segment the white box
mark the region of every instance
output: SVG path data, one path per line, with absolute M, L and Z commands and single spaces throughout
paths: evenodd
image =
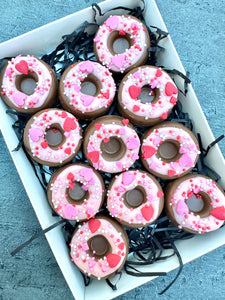
M 130 276 L 124 273 L 119 283 L 117 291 L 112 291 L 104 281 L 93 281 L 88 287 L 84 287 L 82 276 L 73 263 L 71 263 L 67 248 L 62 234 L 60 228 L 56 228 L 52 231 L 47 233 L 46 237 L 60 267 L 75 298 L 81 300 L 101 300 L 111 299 L 136 287 L 154 278 L 140 278 Z M 7 56 L 15 56 L 19 54 L 32 54 L 40 56 L 54 49 L 57 44 L 60 43 L 62 35 L 70 33 L 70 28 L 78 27 L 85 20 L 92 21 L 93 14 L 91 8 L 89 8 L 73 14 L 35 30 L 1 44 L 0 47 L 0 58 Z M 2 101 L 0 101 L 0 110 L 1 130 L 19 174 L 35 211 L 43 229 L 56 222 L 57 218 L 52 217 L 51 210 L 46 200 L 46 196 L 39 182 L 35 177 L 34 172 L 21 148 L 18 152 L 11 152 L 18 145 L 18 140 L 11 126 L 14 122 L 13 118 L 5 113 L 6 107 Z M 187 241 L 180 241 L 176 244 L 181 254 L 184 263 L 192 260 L 224 244 L 225 244 L 225 227 L 209 234 L 195 237 Z M 184 111 L 189 113 L 194 123 L 194 132 L 200 132 L 205 146 L 212 142 L 214 138 L 194 92 L 190 85 L 186 101 L 181 97 Z M 161 41 L 160 45 L 166 48 L 166 52 L 159 55 L 159 64 L 163 65 L 167 68 L 174 68 L 184 72 L 183 68 L 170 37 Z M 154 0 L 147 0 L 146 5 L 145 18 L 148 25 L 153 25 L 167 31 Z M 218 145 L 216 145 L 209 153 L 207 157 L 207 163 L 213 166 L 216 172 L 222 177 L 225 172 L 225 162 Z M 143 267 L 141 270 L 155 272 L 166 271 L 168 272 L 178 266 L 177 258 L 173 257 L 165 261 L 156 263 L 150 266 Z M 105 10 L 121 5 L 121 0 L 108 0 L 99 5 Z M 123 0 L 123 6 L 135 7 L 140 1 L 137 0 Z M 225 188 L 225 176 L 219 183 Z

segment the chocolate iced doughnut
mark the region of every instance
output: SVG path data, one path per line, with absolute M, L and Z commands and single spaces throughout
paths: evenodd
M 47 109 L 39 112 L 32 116 L 25 127 L 23 137 L 24 145 L 29 155 L 38 163 L 50 166 L 55 166 L 62 165 L 72 160 L 79 150 L 81 145 L 82 135 L 79 123 L 73 115 L 65 111 L 58 109 Z
M 83 149 L 85 155 L 89 163 L 94 166 L 94 168 L 104 172 L 113 173 L 117 173 L 123 171 L 128 170 L 131 166 L 139 157 L 138 155 L 140 146 L 140 142 L 139 138 L 132 125 L 130 124 L 128 119 L 124 119 L 118 116 L 110 115 L 112 116 L 107 116 L 101 117 L 92 122 L 87 128 L 85 132 L 84 138 Z
M 168 186 L 165 193 L 165 209 L 168 216 L 175 225 L 184 230 L 193 233 L 202 234 L 213 231 L 219 228 L 224 224 L 225 218 L 225 195 L 223 189 L 215 182 L 211 178 L 198 174 L 190 174 L 171 182 Z
M 197 140 L 193 133 L 189 129 L 177 122 L 164 122 L 162 123 L 150 128 L 143 136 L 141 150 L 141 157 L 143 165 L 149 172 L 158 177 L 165 179 L 175 179 L 190 172 L 197 162 L 200 151 Z
M 129 170 L 118 175 L 112 180 L 108 189 L 107 198 L 107 208 L 109 211 L 111 216 L 116 218 L 118 221 L 127 226 L 134 227 L 141 227 L 149 225 L 153 223 L 159 216 L 162 211 L 164 204 L 164 195 L 161 187 L 157 180 L 153 176 L 146 172 L 137 170 Z
M 57 91 L 57 79 L 55 74 L 51 67 L 41 60 L 29 55 L 25 56 L 20 55 L 11 59 L 2 71 L 0 75 L 0 88 L 1 96 L 7 105 L 16 110 L 23 113 L 27 113 L 31 114 L 53 105 Z
M 159 68 L 152 66 L 141 66 L 130 71 L 123 79 L 120 84 L 118 92 L 118 104 L 122 115 L 130 120 L 134 124 L 142 126 L 151 126 L 167 119 L 177 101 L 178 90 L 173 81 L 167 73 Z
M 79 119 L 88 119 L 92 118 L 97 117 L 106 113 L 110 106 L 114 98 L 116 89 L 114 81 L 109 70 L 100 64 L 96 62 L 91 61 L 82 61 L 74 64 L 68 67 L 64 72 L 60 80 L 59 89 L 59 96 L 62 106 L 73 114 Z
M 64 167 L 54 172 L 48 184 L 47 192 L 48 200 L 51 206 L 55 212 L 63 218 L 73 221 L 82 221 L 89 219 L 97 214 L 104 200 L 105 190 L 104 183 L 101 176 L 91 167 L 87 165 L 81 164 L 72 164 Z
M 99 28 L 94 39 L 94 50 L 96 58 L 100 62 L 113 72 L 118 73 L 128 72 L 133 68 L 137 67 L 141 65 L 146 61 L 148 53 L 147 49 L 150 45 L 150 40 L 147 28 L 145 26 L 141 21 L 134 17 L 129 15 L 115 15 L 109 17 Z
M 121 270 L 127 258 L 129 247 L 129 243 L 127 235 L 122 226 L 110 217 L 102 216 L 98 216 L 78 226 L 74 233 L 70 244 L 71 250 L 71 259 L 80 270 L 80 271 L 89 276 L 98 279 L 105 279 L 111 277 Z

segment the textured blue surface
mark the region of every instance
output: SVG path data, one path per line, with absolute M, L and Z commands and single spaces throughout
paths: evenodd
M 44 237 L 36 240 L 14 258 L 10 257 L 9 251 L 35 233 L 40 227 L 32 207 L 13 164 L 2 136 L 0 136 L 0 204 L 1 209 L 0 224 L 0 299 L 5 300 L 14 299 L 18 300 L 29 299 L 73 299 L 71 293 Z M 198 98 L 213 132 L 216 137 L 224 133 L 224 126 L 225 104 L 224 100 L 225 88 L 224 82 L 225 74 L 224 45 L 225 36 L 224 32 L 225 24 L 225 1 L 195 0 L 156 0 L 163 17 L 185 69 L 191 72 L 192 83 Z M 225 245 L 202 257 L 185 265 L 183 272 L 175 284 L 162 296 L 158 296 L 158 292 L 175 277 L 176 271 L 172 271 L 164 278 L 159 278 L 137 288 L 122 296 L 117 298 L 118 300 L 133 299 L 137 300 L 158 299 L 196 299 L 200 300 L 213 299 L 225 299 L 224 293 L 225 279 Z M 6 1 L 0 0 L 1 13 L 0 42 L 2 42 L 52 21 L 89 6 L 94 2 L 101 1 L 76 1 L 68 0 L 64 2 L 60 0 L 47 1 L 43 0 L 10 0 Z M 223 141 L 219 144 L 224 155 L 225 153 L 225 145 Z

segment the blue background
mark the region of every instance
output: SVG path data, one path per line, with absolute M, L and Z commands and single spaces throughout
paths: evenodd
M 72 295 L 56 262 L 45 238 L 43 237 L 36 240 L 14 257 L 10 256 L 9 252 L 40 229 L 39 223 L 13 164 L 2 136 L 0 135 L 0 238 L 1 245 L 0 250 L 0 300 L 49 299 L 73 299 Z M 185 69 L 190 71 L 193 86 L 208 121 L 216 138 L 224 132 L 225 103 L 224 99 L 225 89 L 224 81 L 225 75 L 224 43 L 225 37 L 224 31 L 225 25 L 225 1 L 195 0 L 156 0 L 159 8 Z M 225 245 L 185 265 L 183 272 L 174 285 L 162 296 L 157 296 L 159 292 L 174 278 L 176 271 L 172 271 L 165 278 L 158 278 L 117 298 L 118 300 L 177 299 L 205 299 L 225 299 L 224 291 L 225 285 Z M 94 1 L 54 0 L 50 1 L 42 0 L 10 0 L 6 1 L 0 0 L 1 23 L 0 28 L 0 42 L 4 41 L 91 5 Z M 221 141 L 219 145 L 225 155 L 225 143 Z M 68 33 L 73 29 L 68 28 Z

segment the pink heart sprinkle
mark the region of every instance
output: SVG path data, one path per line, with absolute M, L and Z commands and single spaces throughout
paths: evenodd
M 86 107 L 91 105 L 95 98 L 94 97 L 89 95 L 83 95 L 85 94 L 81 95 L 81 101 L 82 101 L 84 106 Z
M 93 146 L 90 144 L 88 144 L 87 148 L 88 152 L 91 152 L 95 150 Z
M 33 105 L 34 104 L 36 104 L 39 100 L 39 98 L 37 97 L 36 97 L 32 98 Z
M 151 201 L 153 200 L 153 195 L 148 195 L 147 198 L 150 202 Z
M 179 200 L 176 207 L 176 212 L 180 215 L 188 214 L 189 213 L 189 209 L 187 205 L 183 200 Z
M 199 186 L 197 189 L 196 187 L 193 191 L 196 195 L 200 190 Z
M 43 130 L 42 130 L 38 128 L 30 128 L 29 130 L 29 134 L 32 141 L 37 142 L 41 136 L 45 135 L 44 134 Z
M 81 86 L 75 84 L 74 86 L 74 90 L 77 92 L 79 92 L 81 90 Z
M 95 183 L 95 181 L 93 177 L 88 183 L 91 185 L 94 185 Z
M 93 209 L 89 207 L 87 210 L 87 212 L 90 216 L 91 215 L 95 212 L 94 211 Z
M 123 54 L 118 54 L 120 55 L 116 55 L 112 57 L 111 61 L 113 65 L 120 69 L 121 68 L 123 67 L 125 59 L 125 55 Z
M 126 129 L 123 127 L 122 127 L 119 132 L 121 134 L 126 134 Z
M 160 138 L 156 137 L 155 137 L 153 141 L 153 143 L 156 147 L 157 146 L 159 145 L 161 141 Z
M 140 141 L 138 139 L 131 137 L 129 137 L 128 140 L 127 145 L 128 149 L 134 150 L 133 149 L 139 148 L 140 144 Z
M 90 61 L 86 61 L 82 63 L 79 65 L 79 68 L 82 73 L 83 72 L 92 73 L 94 68 L 92 63 Z
M 75 209 L 77 208 L 71 205 L 72 204 L 68 204 L 65 206 L 64 213 L 66 219 L 71 219 L 77 215 L 78 213 L 77 209 Z
M 171 162 L 170 165 L 174 170 L 177 170 L 178 166 L 178 163 L 174 162 Z
M 190 151 L 194 151 L 196 148 L 196 146 L 194 144 L 190 144 L 189 146 L 188 144 L 188 148 Z
M 183 154 L 187 153 L 187 149 L 184 147 L 180 147 L 179 152 L 179 153 Z
M 139 159 L 139 155 L 136 153 L 135 152 L 132 156 L 132 160 L 134 161 L 138 159 Z
M 182 155 L 179 161 L 180 165 L 183 167 L 191 167 L 193 166 L 193 162 L 189 155 L 187 154 L 183 154 L 185 155 Z
M 82 170 L 81 168 L 80 175 L 83 176 L 86 181 L 90 181 L 93 177 L 93 170 L 88 168 L 83 168 Z
M 128 185 L 132 183 L 134 181 L 135 177 L 134 173 L 132 172 L 125 172 L 124 174 L 123 172 L 122 179 L 124 185 Z
M 138 71 L 134 73 L 133 76 L 135 78 L 139 79 L 141 77 L 139 72 Z
M 144 219 L 142 215 L 141 214 L 137 214 L 136 218 L 138 218 L 136 219 L 140 221 Z
M 117 16 L 112 16 L 108 18 L 105 23 L 107 25 L 105 26 L 111 27 L 109 28 L 113 30 L 116 29 L 119 23 L 119 20 Z
M 122 163 L 120 162 L 116 162 L 116 166 L 120 169 L 122 169 Z
M 102 271 L 105 272 L 110 268 L 108 266 L 103 264 L 102 267 Z
M 13 72 L 12 68 L 7 68 L 5 72 L 7 76 L 10 76 Z
M 126 190 L 123 186 L 119 186 L 118 191 L 119 192 L 121 193 L 126 191 Z
M 21 92 L 17 92 L 19 93 L 15 93 L 13 96 L 13 99 L 15 103 L 19 106 L 25 105 L 24 104 L 25 100 L 27 99 L 27 95 Z
M 71 132 L 64 132 L 64 134 L 68 139 L 70 136 Z
M 113 216 L 117 215 L 118 211 L 117 210 L 113 208 L 114 209 L 110 209 L 112 210 L 110 211 L 112 216 Z
M 97 43 L 98 42 L 100 41 L 100 37 L 98 36 L 96 36 L 93 41 Z
M 149 168 L 153 170 L 156 170 L 157 166 L 154 162 L 150 164 Z
M 87 243 L 85 243 L 82 245 L 82 249 L 85 251 L 86 251 L 90 248 L 89 247 Z
M 96 265 L 96 261 L 93 259 L 89 259 L 89 267 L 91 268 L 95 266 Z

